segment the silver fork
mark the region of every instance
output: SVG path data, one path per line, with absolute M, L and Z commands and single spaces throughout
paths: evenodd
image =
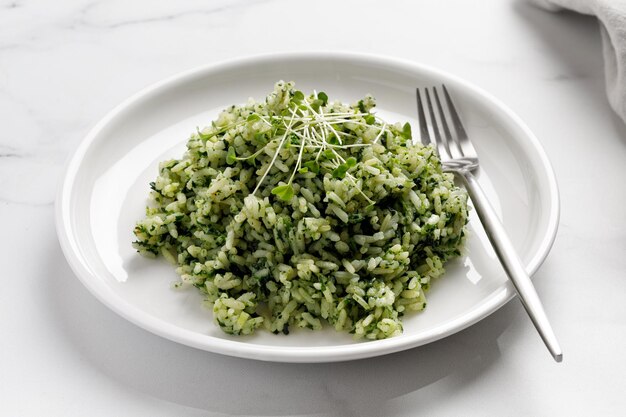
M 479 218 L 496 253 L 509 278 L 512 282 L 525 309 L 548 349 L 557 362 L 561 362 L 563 354 L 532 282 L 496 214 L 472 172 L 479 167 L 478 156 L 464 128 L 446 87 L 442 85 L 445 107 L 442 103 L 436 87 L 424 88 L 422 93 L 418 87 L 416 90 L 421 142 L 425 144 L 434 144 L 442 161 L 444 171 L 455 173 L 463 182 L 473 203 Z

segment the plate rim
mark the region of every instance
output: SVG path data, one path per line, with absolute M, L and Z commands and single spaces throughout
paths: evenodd
M 400 337 L 362 343 L 333 346 L 302 347 L 259 345 L 219 338 L 185 329 L 152 316 L 122 299 L 115 294 L 107 295 L 107 285 L 98 285 L 97 273 L 92 272 L 80 254 L 79 245 L 74 238 L 70 212 L 72 191 L 77 173 L 86 152 L 104 128 L 119 115 L 152 94 L 199 76 L 260 62 L 307 59 L 324 60 L 334 59 L 348 62 L 377 63 L 387 67 L 401 67 L 417 73 L 428 73 L 442 79 L 450 80 L 477 95 L 484 101 L 496 107 L 519 128 L 539 157 L 538 163 L 544 170 L 547 181 L 550 209 L 547 226 L 542 239 L 534 255 L 526 267 L 531 277 L 546 259 L 556 238 L 560 214 L 560 202 L 558 186 L 553 168 L 542 145 L 527 125 L 506 105 L 479 87 L 457 76 L 428 65 L 406 59 L 377 54 L 337 51 L 299 51 L 252 55 L 199 66 L 178 73 L 144 87 L 121 102 L 112 109 L 91 128 L 68 159 L 59 185 L 55 202 L 55 220 L 58 239 L 63 252 L 73 272 L 93 296 L 120 316 L 143 329 L 172 341 L 203 350 L 230 356 L 276 362 L 309 363 L 333 362 L 366 358 L 388 354 L 427 344 L 456 333 L 489 316 L 515 297 L 513 286 L 508 282 L 478 307 L 463 315 L 425 332 L 420 333 L 419 337 Z

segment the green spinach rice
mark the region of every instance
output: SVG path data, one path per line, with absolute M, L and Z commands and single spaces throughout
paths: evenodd
M 176 265 L 180 280 L 175 287 L 196 286 L 206 297 L 213 310 L 215 321 L 227 333 L 246 336 L 259 328 L 287 334 L 294 328 L 320 329 L 326 321 L 338 331 L 352 332 L 356 338 L 381 339 L 402 333 L 401 315 L 426 308 L 425 294 L 432 280 L 444 274 L 444 261 L 461 254 L 468 214 L 466 192 L 454 185 L 452 174 L 444 173 L 433 147 L 412 142 L 410 124 L 388 124 L 372 112 L 376 102 L 370 95 L 351 105 L 329 100 L 324 92 L 307 95 L 294 89 L 294 83 L 280 81 L 264 101 L 226 108 L 211 125 L 190 135 L 184 157 L 162 162 L 150 195 L 152 201 L 134 230 L 137 240 L 132 244 L 140 253 L 149 256 L 161 255 Z

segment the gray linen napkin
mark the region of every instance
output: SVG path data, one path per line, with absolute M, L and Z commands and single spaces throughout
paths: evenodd
M 565 9 L 596 16 L 599 20 L 603 46 L 603 51 L 605 66 L 606 88 L 610 104 L 626 123 L 626 0 L 531 0 L 536 4 L 548 10 L 555 11 Z

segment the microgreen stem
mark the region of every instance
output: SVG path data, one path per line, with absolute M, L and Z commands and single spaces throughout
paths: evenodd
M 252 194 L 256 194 L 256 192 L 260 187 L 266 177 L 273 166 L 282 148 L 282 146 L 289 134 L 289 131 L 293 122 L 293 117 L 292 117 L 289 123 L 287 127 L 287 131 L 284 133 L 282 138 L 275 152 L 271 162 L 260 180 L 257 184 Z M 292 116 L 293 116 L 294 112 L 292 109 Z
M 379 133 L 373 142 L 373 143 L 377 143 L 377 142 L 385 131 L 386 125 L 385 121 L 384 123 L 383 121 L 383 126 L 382 126 L 380 131 Z
M 292 183 L 293 179 L 300 168 L 302 160 L 303 153 L 305 148 L 305 141 L 301 139 L 300 149 L 297 161 L 295 165 L 295 167 L 290 178 L 288 182 L 288 185 Z M 309 130 L 305 130 L 305 135 L 307 131 Z

